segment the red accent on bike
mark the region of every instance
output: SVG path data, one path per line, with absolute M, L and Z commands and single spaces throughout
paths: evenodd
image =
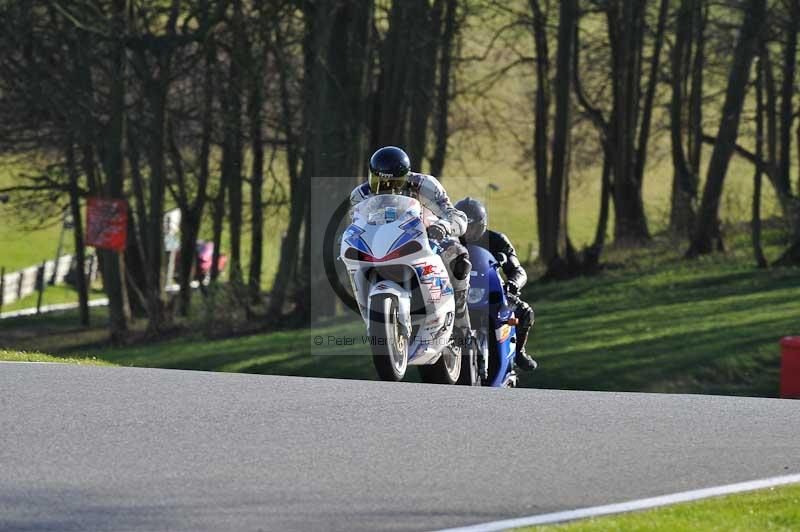
M 345 252 L 345 257 L 351 260 L 356 260 L 365 262 L 378 263 L 386 262 L 407 255 L 415 253 L 421 250 L 421 245 L 417 242 L 409 242 L 393 252 L 381 258 L 377 258 L 366 253 L 361 252 L 352 247 L 347 249 Z

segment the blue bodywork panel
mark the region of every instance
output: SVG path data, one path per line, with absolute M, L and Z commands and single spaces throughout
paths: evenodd
M 497 356 L 496 371 L 490 371 L 488 386 L 502 386 L 513 367 L 513 360 L 516 353 L 516 332 L 513 326 L 507 325 L 507 321 L 514 316 L 513 310 L 509 305 L 504 293 L 502 280 L 498 271 L 500 266 L 492 254 L 484 248 L 473 245 L 468 245 L 469 257 L 472 264 L 472 272 L 470 280 L 470 290 L 477 294 L 482 291 L 482 295 L 478 301 L 476 296 L 470 298 L 469 308 L 471 316 L 478 315 L 482 317 L 480 324 L 474 322 L 472 327 L 485 329 L 477 332 L 480 337 L 482 332 L 486 342 L 484 349 L 488 349 L 490 355 Z M 495 364 L 490 361 L 490 368 L 494 370 Z M 496 331 L 501 331 L 499 339 Z M 494 342 L 494 348 L 488 344 Z

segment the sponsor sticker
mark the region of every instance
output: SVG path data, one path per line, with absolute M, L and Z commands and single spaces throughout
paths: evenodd
M 498 341 L 502 343 L 506 341 L 510 337 L 511 331 L 511 327 L 505 323 L 504 325 L 500 327 L 497 331 Z

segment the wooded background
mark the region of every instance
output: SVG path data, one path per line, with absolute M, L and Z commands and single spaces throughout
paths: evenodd
M 98 251 L 104 287 L 109 298 L 111 338 L 122 341 L 133 318 L 145 318 L 149 334 L 160 335 L 191 308 L 195 242 L 203 232 L 230 258 L 225 285 L 246 317 L 279 326 L 302 325 L 308 316 L 308 295 L 316 282 L 308 265 L 320 253 L 310 245 L 320 228 L 311 223 L 312 196 L 346 199 L 350 189 L 324 177 L 364 176 L 370 151 L 388 143 L 406 148 L 416 170 L 441 176 L 445 185 L 465 157 L 482 158 L 481 145 L 496 147 L 500 138 L 508 172 L 528 191 L 497 207 L 517 217 L 535 213 L 523 229 L 536 244 L 544 278 L 557 279 L 592 273 L 602 268 L 605 247 L 646 247 L 654 234 L 644 195 L 653 159 L 672 169 L 667 230 L 679 243 L 675 253 L 688 259 L 726 249 L 719 212 L 733 156 L 750 164 L 753 186 L 747 199 L 755 265 L 768 267 L 761 244 L 761 201 L 763 176 L 776 199 L 785 250 L 771 261 L 775 267 L 800 264 L 800 127 L 796 72 L 800 4 L 795 0 L 574 0 L 552 1 L 448 0 L 33 0 L 26 2 L 0 1 L 0 153 L 9 168 L 20 168 L 3 191 L 12 193 L 15 207 L 45 218 L 69 207 L 74 219 L 74 245 L 80 272 L 86 256 L 82 207 L 88 196 L 127 199 L 131 213 L 126 252 Z M 581 247 L 570 236 L 571 193 L 589 170 L 598 184 L 595 238 Z M 182 211 L 178 296 L 166 294 L 163 213 L 174 206 Z M 265 240 L 280 246 L 274 278 L 263 279 Z M 88 323 L 87 282 L 78 276 L 83 321 Z M 212 270 L 212 285 L 224 281 Z

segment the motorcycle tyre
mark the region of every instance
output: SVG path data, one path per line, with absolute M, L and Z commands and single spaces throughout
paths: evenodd
M 404 378 L 408 364 L 408 340 L 402 342 L 403 353 L 398 354 L 403 358 L 399 368 L 393 361 L 393 355 L 399 355 L 392 350 L 398 349 L 397 337 L 399 333 L 397 325 L 397 314 L 398 306 L 395 298 L 387 294 L 380 294 L 372 297 L 370 319 L 368 326 L 368 334 L 373 341 L 371 346 L 373 363 L 379 378 L 384 381 L 400 381 Z

